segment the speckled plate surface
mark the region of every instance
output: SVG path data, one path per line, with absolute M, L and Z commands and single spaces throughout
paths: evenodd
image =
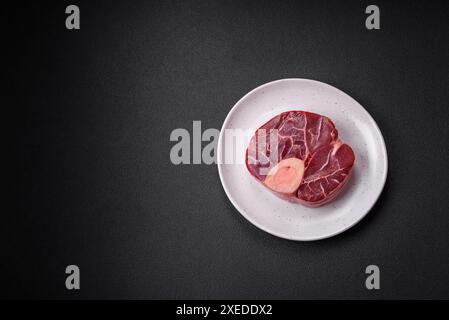
M 217 153 L 219 175 L 226 194 L 237 210 L 248 220 L 260 229 L 280 237 L 293 240 L 306 241 L 324 239 L 338 234 L 348 229 L 362 219 L 374 205 L 381 193 L 387 177 L 387 154 L 383 137 L 375 121 L 361 105 L 348 95 L 332 86 L 321 82 L 305 79 L 282 79 L 265 84 L 251 91 L 238 101 L 226 117 L 219 137 Z M 280 199 L 252 177 L 247 170 L 244 161 L 246 146 L 237 144 L 235 152 L 238 161 L 231 164 L 225 164 L 224 155 L 229 147 L 224 138 L 225 129 L 238 129 L 254 131 L 271 118 L 280 113 L 288 110 L 301 110 L 313 112 L 330 117 L 336 125 L 341 139 L 352 147 L 356 156 L 356 162 L 351 179 L 343 192 L 333 201 L 321 207 L 310 208 Z

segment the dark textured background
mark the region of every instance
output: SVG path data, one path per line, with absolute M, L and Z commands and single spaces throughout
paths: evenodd
M 58 4 L 31 3 L 5 9 L 2 15 L 10 57 L 5 60 L 7 110 L 12 110 L 14 169 L 4 168 L 4 174 L 12 174 L 13 209 L 2 210 L 1 296 L 9 298 L 201 298 L 449 298 L 449 125 L 449 19 L 449 11 L 442 2 L 391 2 L 373 1 L 73 1 L 81 8 L 81 31 L 65 30 L 65 7 L 73 2 L 62 1 Z M 379 202 L 361 223 L 337 237 L 313 243 L 293 242 L 276 238 L 253 227 L 231 206 L 221 186 L 216 166 L 198 165 L 174 166 L 169 160 L 171 130 L 180 127 L 191 130 L 192 120 L 201 120 L 204 128 L 219 128 L 233 104 L 248 91 L 265 82 L 286 77 L 312 78 L 338 87 L 358 100 L 374 117 L 383 132 L 389 155 L 389 178 Z M 381 267 L 381 291 L 366 291 L 364 268 L 371 263 Z M 64 269 L 70 263 L 81 267 L 81 291 L 66 291 Z M 365 30 L 365 7 L 373 2 L 381 8 L 381 31 Z

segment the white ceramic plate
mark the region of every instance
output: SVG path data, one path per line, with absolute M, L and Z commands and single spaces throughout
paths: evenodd
M 286 239 L 305 241 L 324 239 L 338 234 L 348 229 L 362 219 L 374 205 L 381 193 L 387 177 L 387 154 L 383 137 L 376 123 L 366 110 L 356 101 L 348 95 L 332 86 L 321 82 L 305 79 L 284 79 L 271 82 L 258 87 L 247 94 L 235 104 L 225 120 L 219 137 L 217 153 L 219 175 L 224 189 L 229 199 L 240 213 L 254 225 L 267 232 Z M 263 124 L 276 115 L 287 110 L 301 110 L 313 112 L 327 116 L 335 123 L 341 139 L 352 147 L 356 156 L 356 161 L 351 178 L 344 190 L 335 200 L 321 207 L 311 208 L 280 199 L 249 174 L 244 162 L 246 146 L 237 147 L 236 154 L 239 158 L 236 164 L 223 164 L 226 143 L 224 137 L 225 129 L 250 129 L 252 133 Z

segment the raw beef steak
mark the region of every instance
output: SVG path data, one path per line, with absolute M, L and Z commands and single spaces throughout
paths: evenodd
M 246 152 L 246 164 L 250 173 L 267 187 L 283 198 L 314 207 L 322 205 L 332 200 L 338 194 L 349 179 L 355 160 L 354 152 L 349 145 L 343 143 L 338 137 L 338 132 L 333 122 L 328 118 L 318 114 L 302 111 L 290 111 L 279 114 L 258 129 L 250 142 Z

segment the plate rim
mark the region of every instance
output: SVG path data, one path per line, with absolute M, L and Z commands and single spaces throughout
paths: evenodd
M 285 78 L 268 82 L 258 86 L 247 93 L 237 101 L 228 113 L 221 128 L 218 140 L 217 157 L 217 164 L 220 180 L 227 197 L 231 202 L 235 208 L 245 219 L 258 228 L 274 236 L 293 241 L 316 241 L 330 238 L 342 233 L 356 225 L 359 222 L 368 214 L 377 202 L 384 189 L 388 173 L 388 156 L 385 141 L 381 131 L 376 121 L 366 109 L 355 99 L 343 91 L 329 84 L 317 80 L 302 78 Z M 368 209 L 355 220 L 341 229 L 326 235 L 314 237 L 289 237 L 284 234 L 270 230 L 247 215 L 245 210 L 239 206 L 230 194 L 230 192 L 224 182 L 222 167 L 223 164 L 219 161 L 222 156 L 222 147 L 223 132 L 231 117 L 236 111 L 241 103 L 249 96 L 255 92 L 265 87 L 281 82 L 288 82 L 286 81 L 315 83 L 317 84 L 327 86 L 338 91 L 352 100 L 361 107 L 361 108 L 371 120 L 377 133 L 380 137 L 381 144 L 384 155 L 383 160 L 385 169 L 382 178 L 382 185 L 378 194 Z

